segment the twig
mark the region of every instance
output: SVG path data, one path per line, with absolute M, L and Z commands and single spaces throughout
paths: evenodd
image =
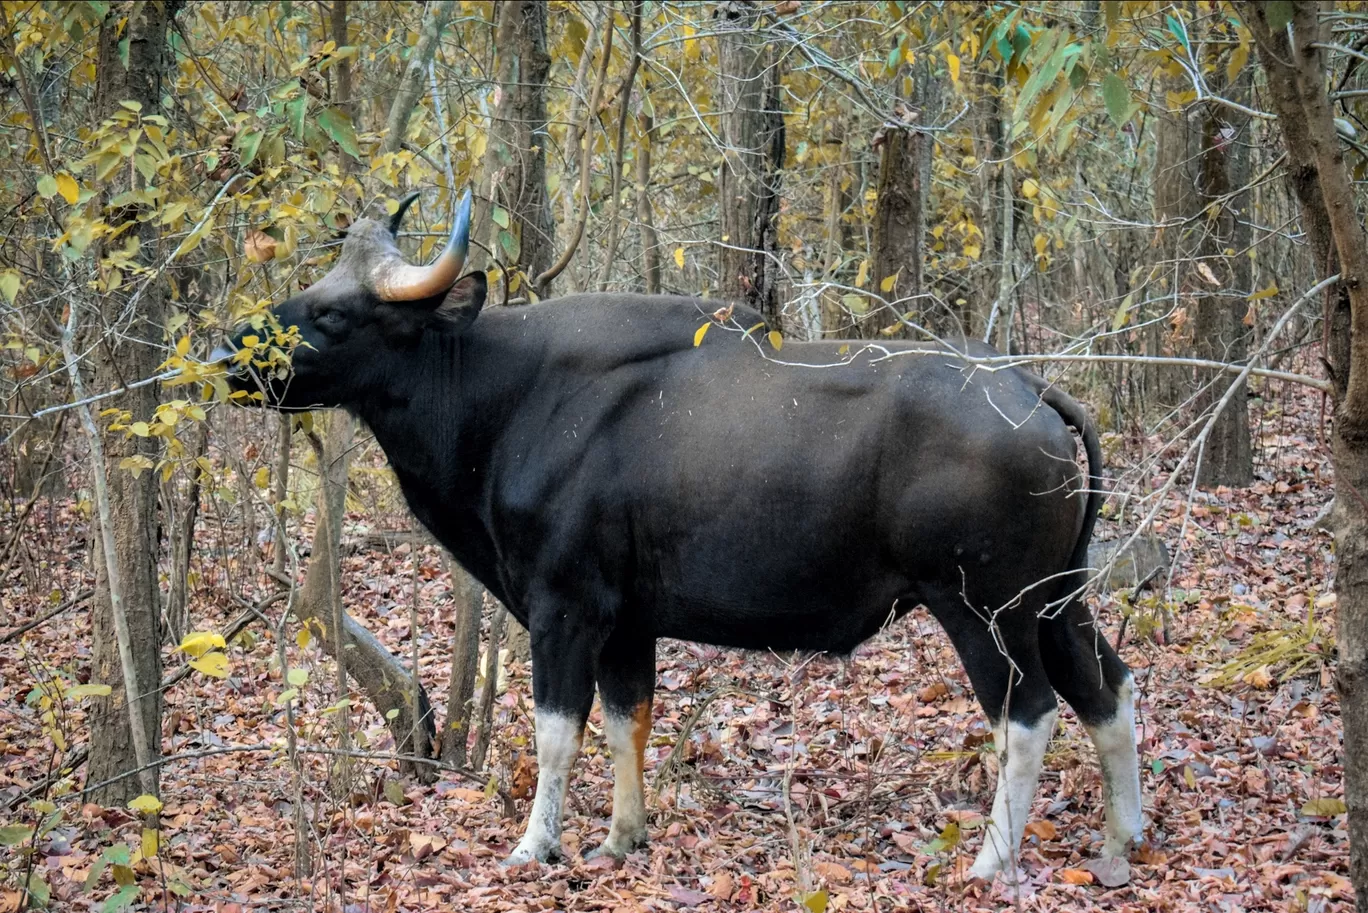
M 77 595 L 37 618 L 0 636 L 0 645 L 6 644 L 74 607 L 94 596 L 94 590 L 84 590 Z

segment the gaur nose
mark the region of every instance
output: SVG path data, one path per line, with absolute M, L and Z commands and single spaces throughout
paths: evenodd
M 210 354 L 205 363 L 213 365 L 223 365 L 230 374 L 236 375 L 244 372 L 246 368 L 235 363 L 224 364 L 230 361 L 239 350 L 231 340 L 224 340 L 219 343 Z

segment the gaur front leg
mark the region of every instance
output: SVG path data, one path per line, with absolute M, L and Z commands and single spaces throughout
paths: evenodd
M 602 638 L 578 623 L 574 613 L 552 608 L 531 616 L 531 629 L 538 777 L 536 792 L 525 835 L 505 862 L 514 866 L 534 859 L 544 863 L 565 858 L 560 845 L 564 801 L 573 762 L 581 747 L 583 729 L 593 700 L 594 664 Z
M 585 858 L 607 855 L 620 859 L 647 843 L 644 785 L 644 752 L 652 727 L 652 702 L 655 679 L 655 641 L 650 635 L 619 628 L 608 640 L 600 656 L 597 679 L 604 720 L 606 741 L 612 757 L 614 776 L 612 821 L 608 838 Z

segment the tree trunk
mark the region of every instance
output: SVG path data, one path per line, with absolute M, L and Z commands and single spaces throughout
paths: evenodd
M 1337 686 L 1344 733 L 1344 768 L 1350 842 L 1350 872 L 1359 910 L 1368 910 L 1368 504 L 1363 493 L 1368 492 L 1368 239 L 1355 210 L 1353 189 L 1325 88 L 1325 65 L 1320 51 L 1310 45 L 1324 40 L 1317 2 L 1298 0 L 1294 4 L 1290 42 L 1288 29 L 1270 29 L 1266 5 L 1244 1 L 1238 7 L 1255 38 L 1271 86 L 1286 79 L 1270 93 L 1277 111 L 1312 246 L 1324 240 L 1327 228 L 1349 303 L 1348 321 L 1333 304 L 1327 331 L 1333 335 L 1327 354 L 1337 396 L 1332 442 L 1336 495 L 1332 525 L 1336 540 L 1337 646 Z M 1313 172 L 1319 195 L 1312 193 L 1305 179 Z
M 1200 194 L 1206 207 L 1217 207 L 1216 215 L 1208 219 L 1200 250 L 1203 260 L 1215 273 L 1225 294 L 1207 294 L 1198 300 L 1194 324 L 1194 347 L 1197 358 L 1240 363 L 1248 352 L 1248 331 L 1243 321 L 1248 307 L 1242 295 L 1250 293 L 1251 262 L 1244 252 L 1248 242 L 1248 191 L 1242 192 L 1233 201 L 1222 200 L 1235 187 L 1241 187 L 1248 181 L 1248 118 L 1227 109 L 1207 106 L 1203 112 Z M 1245 487 L 1254 482 L 1247 396 L 1244 383 L 1217 417 L 1202 458 L 1197 484 L 1204 487 L 1226 486 Z M 1203 414 L 1223 399 L 1225 385 L 1218 380 L 1208 385 L 1197 401 Z M 1250 71 L 1246 69 L 1232 90 L 1236 100 L 1247 101 Z
M 547 5 L 529 0 L 501 0 L 498 11 L 496 79 L 500 92 L 490 126 L 481 185 L 489 201 L 478 206 L 473 220 L 477 231 L 488 231 L 484 241 L 493 265 L 497 264 L 504 274 L 508 296 L 530 296 L 532 280 L 548 271 L 553 258 L 554 224 L 546 186 L 547 121 L 545 87 L 551 63 L 547 47 Z M 509 222 L 505 229 L 491 216 L 494 206 L 508 212 Z M 538 295 L 549 295 L 549 287 L 535 290 Z
M 456 563 L 443 556 L 452 582 L 454 626 L 451 648 L 451 669 L 447 716 L 441 738 L 441 757 L 444 762 L 464 767 L 467 758 L 474 687 L 478 671 L 479 647 L 483 602 L 483 591 L 478 582 Z
M 635 152 L 636 158 L 635 188 L 637 216 L 642 254 L 642 270 L 646 294 L 659 294 L 661 290 L 661 267 L 658 237 L 654 225 L 654 211 L 650 196 L 651 176 L 651 150 L 655 136 L 654 121 L 647 106 L 643 105 L 638 117 L 639 142 Z M 642 91 L 643 99 L 649 95 L 649 88 L 643 76 Z
M 156 521 L 158 485 L 156 472 L 143 472 L 136 477 L 119 463 L 136 454 L 156 460 L 156 438 L 110 435 L 105 450 L 114 545 L 137 680 L 140 688 L 140 722 L 153 756 L 160 753 L 161 692 L 160 619 L 162 600 L 158 583 Z M 162 77 L 170 63 L 166 43 L 166 28 L 181 6 L 179 2 L 126 4 L 113 7 L 102 24 L 99 47 L 98 108 L 106 117 L 120 109 L 120 101 L 139 101 L 144 115 L 159 111 L 163 92 Z M 92 610 L 93 634 L 92 681 L 114 686 L 110 696 L 93 699 L 90 713 L 91 743 L 88 781 L 100 783 L 135 769 L 136 758 L 124 688 L 103 546 L 97 544 L 97 588 Z M 102 392 L 155 374 L 164 354 L 142 340 L 163 340 L 166 288 L 162 280 L 130 286 L 143 288 L 131 315 L 124 312 L 132 304 L 125 294 L 110 294 L 103 301 L 104 326 L 121 325 L 119 334 L 109 333 L 96 349 L 95 387 Z M 140 243 L 138 260 L 149 267 L 163 258 L 156 220 L 137 221 L 144 208 L 134 205 L 113 210 L 106 218 L 117 229 L 130 224 Z M 104 805 L 123 805 L 143 791 L 138 777 L 125 777 L 89 793 L 86 800 Z M 125 393 L 118 404 L 139 419 L 150 419 L 160 399 L 159 386 L 154 384 Z M 109 196 L 132 189 L 133 171 L 126 168 L 114 180 Z M 119 43 L 127 39 L 128 67 L 120 61 Z M 130 17 L 122 33 L 117 26 L 125 14 Z
M 718 3 L 714 14 L 718 31 L 720 139 L 724 150 L 717 183 L 720 212 L 719 275 L 718 297 L 758 309 L 773 330 L 783 330 L 780 310 L 777 224 L 785 143 L 779 63 L 764 31 L 757 28 L 764 11 L 733 0 Z
M 901 325 L 902 315 L 909 314 L 925 326 L 928 322 L 924 305 L 924 254 L 926 187 L 929 165 L 930 136 L 916 130 L 921 114 L 910 99 L 900 99 L 895 105 L 890 119 L 875 136 L 880 155 L 873 230 L 871 271 L 872 291 L 886 302 L 885 306 L 874 307 L 860 325 L 860 335 L 867 339 L 885 336 L 908 339 L 915 335 Z M 928 80 L 919 77 L 917 85 L 920 103 Z
M 1180 108 L 1174 111 L 1160 110 L 1156 112 L 1156 167 L 1154 197 L 1154 217 L 1157 222 L 1174 222 L 1160 230 L 1161 262 L 1159 268 L 1163 278 L 1158 286 L 1169 292 L 1158 306 L 1162 310 L 1184 307 L 1182 296 L 1187 287 L 1192 261 L 1196 252 L 1194 220 L 1202 207 L 1196 193 L 1197 181 L 1192 166 L 1197 157 L 1197 140 L 1186 109 Z M 1147 371 L 1147 382 L 1153 401 L 1167 407 L 1176 405 L 1175 401 L 1182 398 L 1178 369 L 1168 366 L 1150 365 Z M 1146 354 L 1154 356 L 1170 354 L 1165 350 L 1162 325 L 1153 323 L 1146 334 Z M 1188 84 L 1175 76 L 1161 79 L 1160 92 L 1182 91 Z
M 168 482 L 163 493 L 167 503 L 173 505 L 172 510 L 164 511 L 167 516 L 173 515 L 171 543 L 171 561 L 165 610 L 169 642 L 177 645 L 189 629 L 189 571 L 194 548 L 194 532 L 199 511 L 200 489 L 200 468 L 192 465 L 181 498 L 176 487 Z M 199 423 L 193 428 L 193 458 L 202 457 L 206 452 L 208 437 L 207 424 Z

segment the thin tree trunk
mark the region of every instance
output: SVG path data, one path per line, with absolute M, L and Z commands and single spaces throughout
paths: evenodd
M 661 267 L 658 236 L 655 229 L 653 204 L 650 197 L 651 181 L 651 153 L 655 135 L 654 120 L 644 104 L 638 116 L 639 141 L 636 150 L 636 170 L 635 179 L 636 209 L 643 264 L 642 270 L 647 294 L 659 294 L 661 290 Z M 649 87 L 643 77 L 642 94 L 644 98 L 649 95 Z
M 483 589 L 460 565 L 443 557 L 452 582 L 454 626 L 451 648 L 451 669 L 447 717 L 442 733 L 441 758 L 446 763 L 464 767 L 467 758 L 474 687 L 478 672 L 479 646 L 483 601 Z
M 1198 300 L 1194 324 L 1195 357 L 1218 361 L 1241 362 L 1247 354 L 1249 333 L 1243 321 L 1248 306 L 1239 292 L 1249 294 L 1250 261 L 1237 237 L 1240 224 L 1248 225 L 1248 192 L 1241 193 L 1234 201 L 1221 200 L 1235 187 L 1243 186 L 1248 178 L 1247 116 L 1209 105 L 1204 112 L 1200 192 L 1206 207 L 1219 206 L 1219 213 L 1208 221 L 1200 249 L 1204 261 L 1217 276 L 1225 295 L 1207 294 Z M 1227 486 L 1244 487 L 1254 482 L 1247 395 L 1243 383 L 1218 416 L 1207 443 L 1197 481 L 1203 487 Z M 1197 403 L 1202 412 L 1215 407 L 1224 395 L 1223 384 L 1209 384 Z M 1236 101 L 1247 101 L 1250 71 L 1246 69 L 1230 94 Z
M 98 579 L 92 612 L 93 634 L 92 681 L 110 684 L 136 682 L 140 723 L 130 727 L 128 695 L 119 687 L 108 697 L 93 700 L 90 714 L 91 748 L 88 776 L 91 782 L 106 782 L 156 757 L 160 750 L 161 693 L 160 620 L 162 601 L 157 575 L 158 546 L 156 537 L 157 475 L 148 471 L 135 476 L 120 464 L 130 456 L 157 457 L 156 439 L 113 435 L 104 443 L 104 465 L 95 469 L 107 479 L 110 529 L 102 529 L 97 548 Z M 123 4 L 112 7 L 101 26 L 97 93 L 99 110 L 111 114 L 127 99 L 139 102 L 145 115 L 158 112 L 165 87 L 161 81 L 169 63 L 165 30 L 181 6 L 180 2 Z M 164 353 L 141 340 L 162 340 L 167 290 L 165 282 L 159 279 L 137 284 L 141 291 L 130 320 L 128 295 L 114 293 L 103 298 L 104 326 L 122 325 L 120 334 L 106 336 L 96 350 L 95 387 L 104 391 L 155 374 Z M 138 260 L 149 266 L 163 258 L 156 219 L 139 220 L 145 209 L 137 205 L 118 208 L 106 217 L 115 228 L 128 229 L 140 241 Z M 156 767 L 149 774 L 120 779 L 87 795 L 90 802 L 121 806 L 142 791 L 155 794 L 159 778 Z M 156 383 L 126 392 L 118 404 L 139 419 L 150 419 L 161 397 Z M 135 189 L 132 169 L 124 169 L 109 188 L 109 195 Z M 119 42 L 127 41 L 127 67 L 120 60 Z M 128 651 L 119 650 L 119 640 L 128 640 Z
M 484 768 L 492 734 L 493 705 L 497 690 L 499 663 L 498 655 L 504 629 L 509 616 L 506 607 L 500 603 L 496 607 L 491 620 L 485 667 L 485 679 L 480 698 L 478 712 L 479 726 L 472 757 L 472 767 L 478 771 Z
M 418 44 L 412 52 L 387 118 L 386 135 L 382 145 L 382 152 L 391 153 L 400 151 L 411 115 L 424 91 L 428 64 L 434 57 L 443 32 L 455 5 L 453 0 L 434 0 L 428 5 Z
M 199 511 L 200 487 L 200 470 L 198 466 L 192 466 L 181 503 L 174 519 L 171 547 L 171 565 L 165 614 L 171 642 L 178 643 L 188 630 L 189 577 L 190 565 L 194 549 L 194 531 Z M 199 422 L 193 430 L 192 452 L 195 459 L 203 456 L 207 450 L 208 432 L 207 425 Z M 176 489 L 168 487 L 166 494 L 168 501 L 175 497 Z
M 274 576 L 278 579 L 282 578 L 286 572 L 288 541 L 285 534 L 285 502 L 288 498 L 288 481 L 291 453 L 293 419 L 291 415 L 282 413 L 278 418 L 278 427 L 276 461 L 272 483 L 272 508 L 275 519 L 273 530 L 275 541 L 272 566 Z
M 490 203 L 480 207 L 475 219 L 477 230 L 487 230 L 486 247 L 503 271 L 510 295 L 529 296 L 532 279 L 544 275 L 553 263 L 554 225 L 546 185 L 547 120 L 545 90 L 551 60 L 547 49 L 547 5 L 529 0 L 502 0 L 498 9 L 496 80 L 500 96 L 491 120 L 481 182 Z M 509 214 L 508 227 L 502 227 L 491 216 L 492 207 L 500 207 Z M 549 279 L 535 294 L 549 295 Z
M 718 251 L 719 297 L 758 309 L 773 330 L 781 330 L 777 225 L 785 140 L 779 63 L 763 32 L 757 29 L 764 11 L 733 0 L 725 0 L 715 7 L 718 47 L 720 138 L 723 148 L 717 184 L 721 224 Z
M 639 0 L 633 4 L 631 22 L 631 61 L 619 93 L 619 116 L 612 176 L 611 211 L 609 217 L 609 239 L 607 243 L 602 274 L 599 284 L 599 291 L 607 290 L 621 234 L 620 216 L 622 189 L 622 181 L 632 89 L 642 57 L 641 20 L 643 1 Z
M 876 137 L 880 155 L 874 219 L 870 277 L 873 284 L 872 291 L 887 303 L 873 308 L 860 325 L 860 334 L 866 338 L 885 336 L 905 338 L 911 335 L 900 323 L 904 314 L 922 309 L 926 191 L 923 175 L 923 160 L 928 150 L 929 136 L 915 130 L 920 114 L 910 99 L 901 99 L 895 103 L 890 119 Z

